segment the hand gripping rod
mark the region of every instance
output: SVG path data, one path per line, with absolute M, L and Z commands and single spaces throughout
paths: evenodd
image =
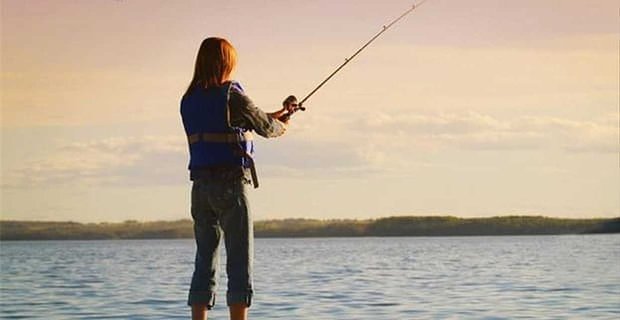
M 306 108 L 302 106 L 307 100 L 327 82 L 346 65 L 358 55 L 362 51 L 368 46 L 377 38 L 395 24 L 422 4 L 428 0 L 421 0 L 417 5 L 413 4 L 411 8 L 410 8 L 394 20 L 387 25 L 384 25 L 382 29 L 360 48 L 350 57 L 345 59 L 345 62 L 336 69 L 325 79 L 315 88 L 306 96 L 299 102 L 298 106 L 298 110 L 305 111 Z

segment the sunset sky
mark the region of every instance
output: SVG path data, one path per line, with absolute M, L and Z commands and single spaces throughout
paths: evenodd
M 295 217 L 316 218 L 368 218 L 395 215 L 452 215 L 464 217 L 517 214 L 565 217 L 620 217 L 619 76 L 619 9 L 617 0 L 578 1 L 574 0 L 468 1 L 430 0 L 387 32 L 306 103 L 308 110 L 295 116 L 285 137 L 271 140 L 258 138 L 256 159 L 262 187 L 250 193 L 255 219 Z M 411 6 L 412 1 L 312 0 L 157 1 L 153 0 L 34 1 L 2 0 L 1 53 L 2 88 L 1 219 L 24 220 L 70 220 L 84 222 L 189 218 L 188 151 L 179 112 L 179 100 L 191 77 L 197 49 L 206 36 L 228 37 L 240 53 L 236 77 L 257 105 L 267 111 L 274 111 L 288 94 L 305 95 L 384 25 Z

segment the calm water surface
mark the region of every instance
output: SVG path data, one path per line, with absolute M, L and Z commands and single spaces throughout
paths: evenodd
M 620 235 L 576 235 L 570 236 L 392 238 L 260 239 L 256 240 L 255 283 L 256 295 L 250 314 L 253 319 L 579 319 L 620 319 Z M 194 245 L 192 240 L 146 240 L 142 241 L 75 241 L 1 242 L 0 247 L 0 318 L 5 319 L 188 319 L 186 297 L 193 265 Z M 225 292 L 225 275 L 220 273 L 221 284 L 215 309 L 210 312 L 210 319 L 226 319 Z

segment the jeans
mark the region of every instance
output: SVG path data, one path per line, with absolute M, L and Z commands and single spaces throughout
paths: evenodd
M 234 175 L 218 173 L 195 179 L 192 186 L 191 197 L 191 213 L 194 223 L 194 233 L 197 247 L 194 270 L 189 293 L 188 304 L 206 304 L 208 309 L 212 308 L 215 302 L 215 297 L 219 259 L 219 248 L 220 240 L 223 234 L 227 256 L 226 269 L 228 277 L 227 300 L 227 305 L 243 303 L 250 307 L 253 293 L 252 276 L 253 252 L 253 225 L 247 197 L 247 179 Z

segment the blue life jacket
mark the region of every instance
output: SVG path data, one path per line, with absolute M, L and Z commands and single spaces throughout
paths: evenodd
M 206 89 L 202 87 L 195 88 L 181 99 L 181 114 L 183 123 L 188 139 L 190 159 L 188 169 L 194 170 L 216 166 L 236 166 L 249 167 L 253 165 L 251 157 L 254 151 L 254 147 L 251 132 L 247 129 L 230 126 L 228 103 L 229 93 L 233 87 L 243 93 L 242 87 L 237 82 L 229 82 L 219 87 L 211 87 Z

